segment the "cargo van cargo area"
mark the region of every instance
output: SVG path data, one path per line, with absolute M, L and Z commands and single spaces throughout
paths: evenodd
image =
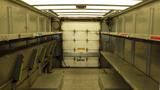
M 160 0 L 0 0 L 0 90 L 160 90 L 160 24 Z

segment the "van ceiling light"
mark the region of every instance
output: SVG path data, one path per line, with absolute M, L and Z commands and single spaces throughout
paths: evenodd
M 87 6 L 87 9 L 106 9 L 111 10 L 109 9 L 114 10 L 123 10 L 129 8 L 126 6 Z
M 91 10 L 123 10 L 129 7 L 125 6 L 86 6 L 86 8 L 81 10 L 88 10 L 86 9 Z M 46 9 L 59 10 L 77 10 L 76 6 L 34 6 L 38 9 Z M 82 9 L 77 9 L 80 10 Z
M 59 13 L 63 13 L 74 12 L 72 13 L 79 12 L 83 12 L 94 13 L 96 12 L 103 13 L 101 12 L 106 13 L 110 11 L 111 10 L 53 10 L 53 12 Z
M 60 15 L 57 17 L 102 17 L 104 16 L 98 15 Z
M 34 6 L 38 9 L 76 9 L 76 6 Z
M 101 4 L 105 5 L 103 4 L 110 5 L 134 5 L 141 2 L 143 0 L 21 0 L 31 5 L 44 5 L 48 4 L 46 5 L 51 4 L 56 4 L 54 5 L 63 4 L 86 4 L 84 5 L 91 4 Z
M 59 15 L 105 15 L 105 13 L 56 13 Z

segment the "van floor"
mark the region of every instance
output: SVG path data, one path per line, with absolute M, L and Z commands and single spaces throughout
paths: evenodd
M 111 90 L 112 88 L 116 89 L 116 90 L 121 88 L 121 90 L 126 90 L 127 85 L 126 87 L 125 81 L 124 83 L 122 78 L 112 69 L 107 69 L 89 68 L 56 68 L 58 69 L 53 69 L 52 73 L 48 74 L 45 74 L 39 77 L 36 81 L 31 88 L 31 90 L 46 90 L 46 88 L 52 90 L 50 89 L 57 90 L 99 90 L 104 89 L 106 87 Z M 132 89 L 127 89 L 127 90 L 131 90 Z M 105 87 L 104 86 L 105 83 Z
M 63 71 L 64 75 L 64 80 L 62 88 L 62 90 L 100 90 L 100 88 L 98 83 L 98 79 L 99 73 L 103 70 L 98 69 L 94 69 L 78 68 L 79 69 L 75 68 L 76 69 L 72 68 L 70 69 L 63 69 L 64 73 Z

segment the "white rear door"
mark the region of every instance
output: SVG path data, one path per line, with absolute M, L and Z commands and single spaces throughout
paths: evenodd
M 99 32 L 101 28 L 100 27 L 100 22 L 72 22 L 64 21 L 63 23 L 62 21 L 63 38 L 63 50 L 64 60 L 63 64 L 64 66 L 77 67 L 98 67 L 99 65 L 99 57 L 98 59 L 99 51 Z

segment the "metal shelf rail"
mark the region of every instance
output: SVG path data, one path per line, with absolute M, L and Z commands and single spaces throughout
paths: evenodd
M 127 38 L 134 39 L 138 39 L 142 40 L 149 41 L 159 42 L 160 40 L 160 36 L 158 35 L 149 35 L 135 34 L 124 33 L 112 32 L 101 32 L 102 35 L 106 35 L 118 37 Z
M 61 34 L 61 32 L 39 32 L 37 33 L 27 33 L 13 34 L 0 34 L 0 41 L 7 41 L 19 39 L 30 38 L 40 37 L 45 36 L 54 35 Z

